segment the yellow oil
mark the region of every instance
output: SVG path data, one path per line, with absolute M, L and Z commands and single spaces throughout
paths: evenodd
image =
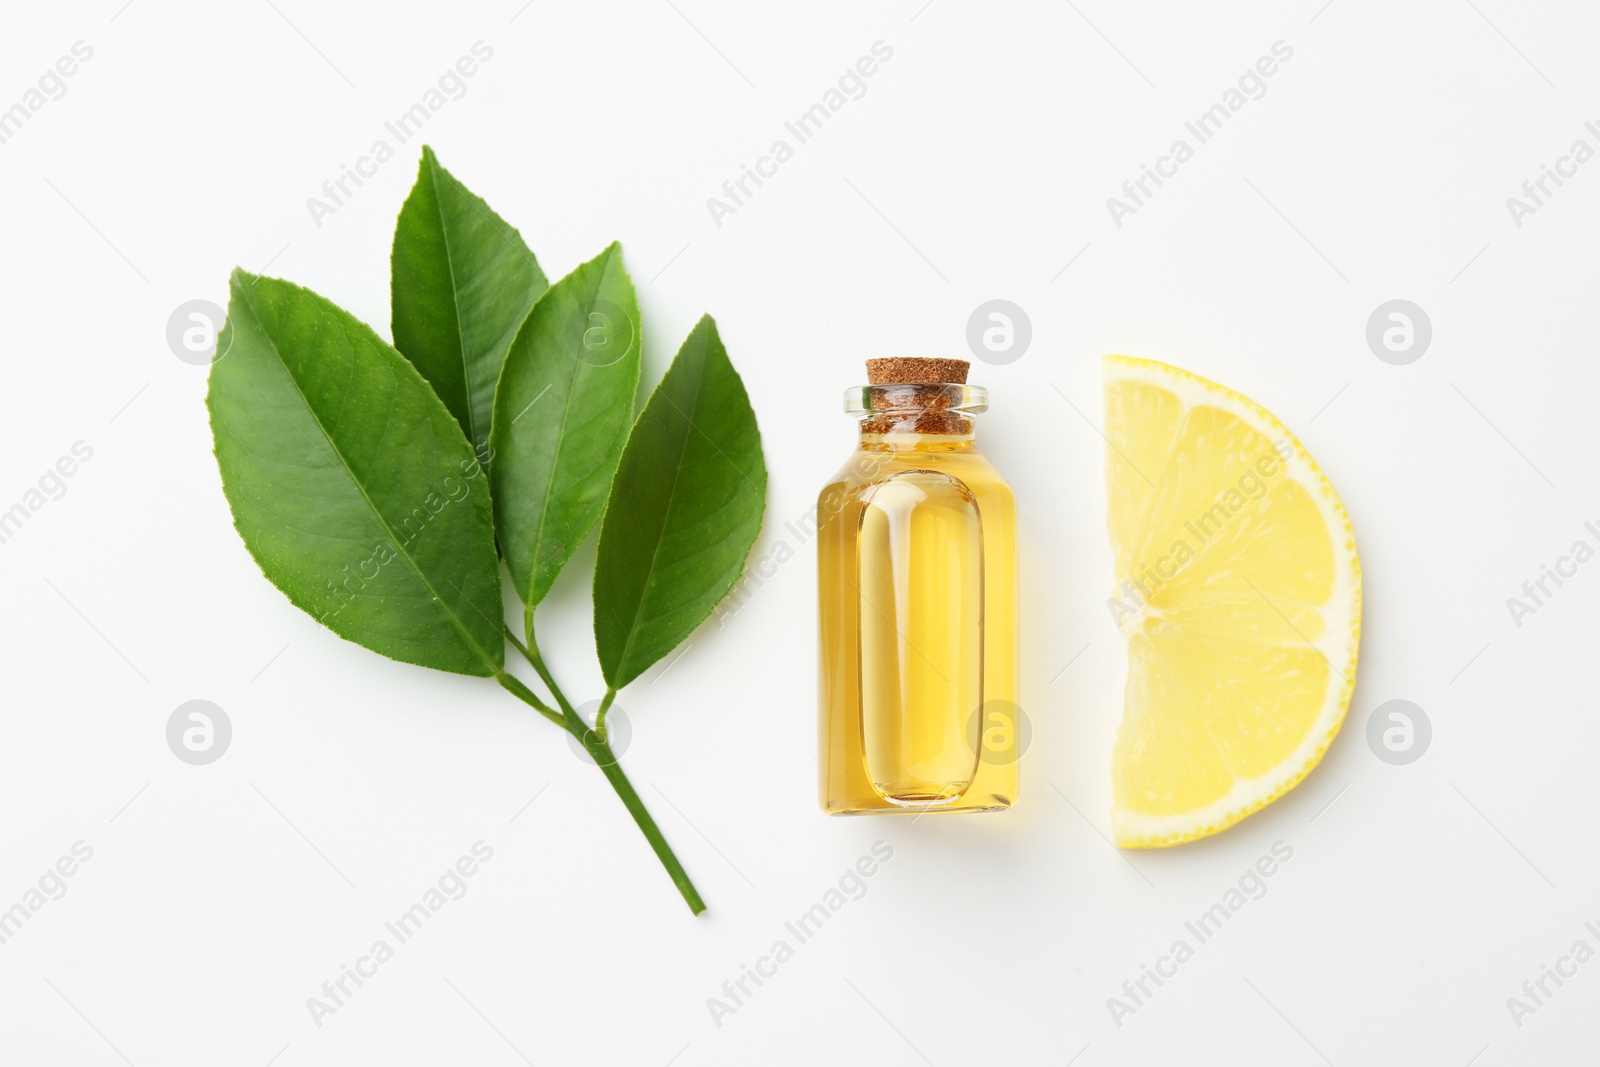
M 859 449 L 819 495 L 819 774 L 822 809 L 831 814 L 999 810 L 1012 806 L 1018 791 L 1017 628 L 1014 495 L 996 470 L 976 451 L 971 434 L 863 433 Z

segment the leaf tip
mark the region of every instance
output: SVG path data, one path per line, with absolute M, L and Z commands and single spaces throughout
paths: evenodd
M 261 280 L 261 276 L 252 274 L 242 268 L 236 266 L 229 275 L 229 283 L 230 293 L 241 292 L 247 287 L 252 286 Z
M 716 358 L 715 352 L 720 351 L 722 360 L 728 363 L 730 369 L 733 369 L 720 335 L 716 322 L 710 313 L 703 313 L 686 338 L 679 354 L 693 351 L 699 359 Z

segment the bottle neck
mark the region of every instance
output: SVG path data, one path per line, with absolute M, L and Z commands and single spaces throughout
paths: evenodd
M 974 421 L 970 416 L 950 411 L 881 413 L 859 419 L 859 446 L 865 450 L 939 452 L 971 451 L 975 449 Z
M 862 448 L 895 450 L 938 451 L 973 450 L 974 415 L 987 409 L 987 394 L 982 388 L 961 383 L 911 382 L 907 383 L 873 384 L 849 390 L 846 395 L 845 409 L 857 418 Z

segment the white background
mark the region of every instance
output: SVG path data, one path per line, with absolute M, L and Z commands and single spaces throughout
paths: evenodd
M 94 455 L 0 552 L 6 731 L 0 754 L 0 908 L 9 907 L 80 839 L 94 855 L 0 952 L 0 1061 L 22 1064 L 818 1064 L 1565 1064 L 1593 1043 L 1600 963 L 1588 963 L 1518 1028 L 1505 1002 L 1600 920 L 1600 868 L 1591 842 L 1600 732 L 1592 677 L 1600 562 L 1591 562 L 1518 628 L 1505 602 L 1600 519 L 1594 464 L 1597 161 L 1516 227 L 1505 202 L 1600 118 L 1594 15 L 1574 4 L 1465 0 L 1272 4 L 812 3 L 777 7 L 707 0 L 429 4 L 97 2 L 17 8 L 0 37 L 0 108 L 12 105 L 79 39 L 94 55 L 0 152 L 5 380 L 0 510 L 16 502 L 80 439 Z M 479 39 L 494 55 L 425 129 L 442 162 L 520 229 L 553 279 L 620 238 L 645 312 L 646 377 L 653 381 L 700 313 L 714 313 L 760 417 L 772 480 L 760 554 L 796 550 L 732 620 L 623 692 L 635 737 L 623 761 L 711 905 L 693 920 L 612 794 L 551 727 L 490 683 L 394 664 L 325 632 L 264 581 L 229 524 L 202 403 L 206 373 L 168 350 L 167 317 L 185 300 L 222 302 L 235 264 L 309 284 L 387 332 L 388 246 L 420 149 L 415 140 L 318 228 L 305 205 Z M 1361 675 L 1345 730 L 1318 770 L 1288 797 L 1215 839 L 1169 851 L 1120 854 L 1108 844 L 1109 754 L 1121 705 L 1122 642 L 1108 614 L 1097 358 L 1108 350 L 1164 358 L 1244 391 L 1284 418 L 1341 490 L 1358 532 L 1367 592 Z M 1020 361 L 973 371 L 995 398 L 980 437 L 1022 504 L 1024 703 L 1035 733 L 1017 809 L 990 817 L 827 821 L 815 804 L 813 546 L 790 531 L 853 442 L 838 399 L 871 355 L 965 355 L 968 314 L 997 296 L 1027 309 L 1034 340 Z M 319 1029 L 305 1005 L 480 838 L 495 854 L 454 900 Z M 881 39 L 894 58 L 736 214 L 715 226 L 705 203 Z M 1136 1014 L 1115 1024 L 1107 1002 L 1280 839 L 1294 858 Z M 1138 213 L 1115 226 L 1105 204 L 1280 39 L 1294 56 Z M 880 838 L 894 859 L 720 1028 L 706 1006 Z M 549 656 L 574 696 L 599 695 L 585 591 L 584 552 L 540 621 Z M 167 750 L 167 717 L 195 697 L 225 708 L 235 737 L 219 763 L 193 768 Z M 1419 362 L 1392 367 L 1367 349 L 1366 318 L 1393 297 L 1423 306 L 1435 337 Z M 1380 763 L 1363 736 L 1374 707 L 1415 700 L 1433 721 L 1432 747 L 1409 767 Z

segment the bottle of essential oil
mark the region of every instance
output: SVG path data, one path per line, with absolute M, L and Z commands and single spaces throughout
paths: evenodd
M 1012 490 L 975 447 L 973 416 L 987 409 L 986 390 L 966 384 L 968 363 L 945 359 L 893 358 L 867 360 L 869 384 L 846 393 L 846 410 L 859 419 L 859 445 L 852 456 L 819 495 L 819 767 L 821 806 L 829 814 L 1004 811 L 1016 800 L 1023 724 L 1017 704 L 1017 603 L 1015 508 Z

